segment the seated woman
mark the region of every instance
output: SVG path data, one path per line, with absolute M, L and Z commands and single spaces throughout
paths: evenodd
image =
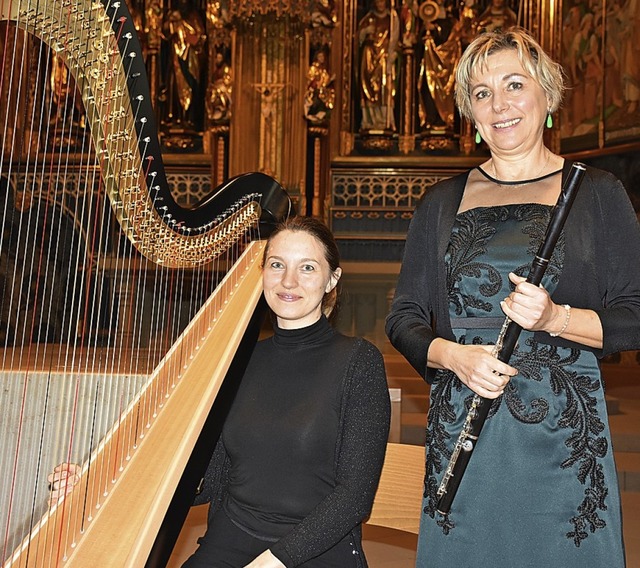
M 363 339 L 347 337 L 334 330 L 327 318 L 335 312 L 338 282 L 341 275 L 337 245 L 329 229 L 316 219 L 295 217 L 278 226 L 268 240 L 263 259 L 263 287 L 265 299 L 275 316 L 274 335 L 256 345 L 194 504 L 210 503 L 208 528 L 193 556 L 183 566 L 188 567 L 246 567 L 363 568 L 367 566 L 361 543 L 361 524 L 371 509 L 384 458 L 390 422 L 390 402 L 382 356 L 375 346 Z M 49 477 L 52 501 L 60 499 L 79 481 L 81 465 L 63 462 Z
M 385 453 L 390 417 L 390 403 L 382 357 L 378 349 L 366 340 L 344 336 L 333 329 L 327 318 L 334 310 L 337 298 L 337 286 L 341 273 L 338 250 L 331 232 L 316 219 L 296 217 L 279 226 L 269 238 L 263 260 L 263 285 L 265 298 L 275 316 L 274 335 L 256 345 L 195 503 L 210 503 L 208 528 L 193 556 L 183 565 L 188 568 L 205 567 L 367 567 L 361 543 L 361 523 L 370 512 Z

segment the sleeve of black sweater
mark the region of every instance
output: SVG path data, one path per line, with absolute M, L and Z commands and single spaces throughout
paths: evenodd
M 602 233 L 598 235 L 597 242 L 600 247 L 597 261 L 600 280 L 606 282 L 602 308 L 596 310 L 601 321 L 603 329 L 603 345 L 602 354 L 606 355 L 619 351 L 636 349 L 640 348 L 640 263 L 638 256 L 640 249 L 640 227 L 631 203 L 621 182 L 609 175 L 596 193 L 597 201 L 597 215 L 602 220 L 600 224 Z
M 350 366 L 342 409 L 342 433 L 338 451 L 335 490 L 329 495 L 289 533 L 269 549 L 288 568 L 293 568 L 321 554 L 336 544 L 346 535 L 360 524 L 370 513 L 384 458 L 390 423 L 390 401 L 382 356 L 376 347 L 363 340 Z
M 436 266 L 430 264 L 429 239 L 435 239 L 436 227 L 430 227 L 427 220 L 430 202 L 424 197 L 415 211 L 408 230 L 403 259 L 390 312 L 386 320 L 386 332 L 392 344 L 427 382 L 432 382 L 436 371 L 427 367 L 427 355 L 430 344 L 437 336 L 431 324 L 432 303 L 435 301 L 430 283 L 435 283 L 434 274 Z M 426 233 L 428 225 L 430 233 Z

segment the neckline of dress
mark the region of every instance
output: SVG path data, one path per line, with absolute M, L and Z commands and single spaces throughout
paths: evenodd
M 523 180 L 506 181 L 495 178 L 485 171 L 481 166 L 477 166 L 477 168 L 484 177 L 490 181 L 500 186 L 517 186 L 529 184 L 539 182 L 556 175 L 564 170 L 562 168 L 543 175 L 538 177 L 529 179 Z

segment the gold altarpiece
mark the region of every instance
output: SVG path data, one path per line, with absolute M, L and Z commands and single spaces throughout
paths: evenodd
M 633 80 L 640 84 L 640 69 L 633 68 L 633 35 L 612 25 L 639 21 L 637 3 L 630 3 L 625 14 L 616 13 L 617 4 L 592 2 L 582 30 L 589 41 L 575 42 L 567 27 L 576 11 L 570 0 L 521 0 L 464 2 L 417 0 L 128 0 L 142 42 L 168 175 L 176 176 L 175 191 L 186 194 L 186 203 L 200 200 L 210 188 L 243 171 L 261 171 L 274 176 L 290 193 L 300 213 L 324 217 L 339 238 L 346 259 L 398 261 L 412 209 L 426 186 L 485 160 L 487 149 L 474 143 L 471 125 L 460 119 L 452 105 L 452 75 L 460 52 L 475 34 L 492 26 L 516 23 L 530 30 L 553 57 L 563 63 L 570 81 L 567 102 L 554 118 L 554 127 L 546 133 L 548 145 L 556 152 L 586 160 L 621 154 L 624 165 L 634 162 L 640 139 L 640 110 L 634 107 Z M 171 90 L 175 83 L 174 50 L 192 55 L 195 83 L 189 105 Z M 576 50 L 586 43 L 599 46 L 600 67 L 584 82 L 570 70 L 583 68 Z M 171 34 L 184 19 L 196 31 L 187 51 Z M 607 58 L 613 47 L 618 47 L 617 61 L 628 61 L 624 76 L 616 78 L 614 64 Z M 383 74 L 365 65 L 383 55 L 389 65 Z M 572 109 L 592 108 L 580 116 Z M 625 84 L 616 90 L 614 82 Z
M 487 149 L 475 145 L 471 127 L 451 109 L 452 76 L 457 54 L 486 21 L 485 11 L 503 23 L 514 21 L 530 30 L 570 74 L 575 55 L 567 28 L 575 11 L 569 0 L 512 0 L 500 4 L 510 11 L 498 17 L 488 0 L 476 4 L 415 0 L 128 0 L 141 42 L 168 175 L 174 191 L 186 205 L 202 199 L 211 188 L 239 172 L 260 171 L 273 175 L 290 193 L 300 212 L 325 218 L 345 245 L 347 259 L 397 261 L 412 209 L 427 185 L 484 160 Z M 554 128 L 545 134 L 552 150 L 583 159 L 621 153 L 626 164 L 634 160 L 640 137 L 640 116 L 631 78 L 640 84 L 640 70 L 634 67 L 633 36 L 622 24 L 638 22 L 638 7 L 632 2 L 621 15 L 604 2 L 593 2 L 583 25 L 603 63 L 582 86 L 579 77 L 570 76 L 569 101 L 554 118 Z M 17 84 L 15 97 L 8 96 L 6 82 L 1 85 L 4 100 L 26 100 L 36 81 L 41 80 L 58 115 L 54 140 L 71 148 L 82 146 L 87 130 L 73 85 L 51 52 L 52 61 L 46 78 L 34 76 Z M 387 70 L 376 77 L 373 66 L 367 70 L 364 54 L 386 56 Z M 628 62 L 623 78 L 616 78 L 614 64 L 606 57 L 617 46 L 619 60 Z M 37 40 L 23 35 L 17 45 L 37 48 Z M 6 105 L 0 112 L 3 120 L 14 111 Z M 27 117 L 17 111 L 19 130 Z M 11 76 L 11 67 L 5 64 L 4 76 Z M 578 117 L 575 108 L 590 108 Z M 370 253 L 373 242 L 381 252 Z M 370 104 L 377 94 L 380 105 Z M 383 36 L 394 39 L 384 45 Z
M 565 28 L 573 6 L 566 0 L 512 0 L 494 3 L 488 0 L 462 3 L 425 0 L 128 0 L 140 36 L 164 153 L 169 166 L 181 172 L 212 173 L 212 186 L 245 171 L 260 171 L 275 176 L 292 195 L 301 212 L 330 218 L 333 194 L 332 172 L 354 165 L 375 172 L 381 164 L 410 170 L 441 169 L 446 174 L 470 166 L 487 154 L 484 148 L 475 146 L 471 125 L 460 119 L 453 106 L 453 73 L 460 53 L 475 34 L 493 26 L 517 24 L 529 29 L 552 55 L 570 69 L 572 58 Z M 547 134 L 549 145 L 557 152 L 590 154 L 636 147 L 640 129 L 640 113 L 631 114 L 631 128 L 622 129 L 608 119 L 608 109 L 602 108 L 599 115 L 584 117 L 584 124 L 569 124 L 576 115 L 564 110 L 555 117 L 555 128 Z M 70 107 L 73 88 L 52 65 L 49 89 L 56 105 Z M 65 141 L 81 144 L 81 108 L 64 114 L 76 123 Z M 608 72 L 602 64 L 601 80 L 585 88 L 588 96 L 607 99 L 602 86 Z M 602 63 L 613 32 L 597 35 Z M 611 11 L 595 2 L 592 21 L 605 21 Z M 385 61 L 385 70 L 376 69 L 375 61 Z
M 233 33 L 233 58 L 237 62 L 235 112 L 230 128 L 229 171 L 231 175 L 254 169 L 270 173 L 285 182 L 288 187 L 300 191 L 304 186 L 304 156 L 306 125 L 302 112 L 305 83 L 306 58 L 305 53 L 306 41 L 303 25 L 290 16 L 274 19 L 272 15 L 257 14 L 249 21 L 243 20 Z

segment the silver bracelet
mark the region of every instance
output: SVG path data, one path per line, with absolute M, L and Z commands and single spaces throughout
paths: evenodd
M 565 318 L 564 324 L 563 325 L 559 332 L 555 333 L 550 332 L 549 335 L 552 337 L 557 337 L 562 335 L 566 330 L 569 324 L 571 316 L 571 306 L 565 303 L 562 307 L 564 308 L 566 313 Z

